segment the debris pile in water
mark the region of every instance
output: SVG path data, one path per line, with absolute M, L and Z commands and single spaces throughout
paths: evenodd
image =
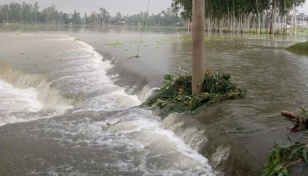
M 289 170 L 291 167 L 303 162 L 308 165 L 308 147 L 303 143 L 296 142 L 295 144 L 288 146 L 280 146 L 277 144 L 274 145 L 273 151 L 268 160 L 263 171 L 262 176 L 274 176 L 278 175 L 285 176 L 290 176 L 291 174 L 290 170 Z
M 294 127 L 290 129 L 292 132 L 298 132 L 303 130 L 308 129 L 308 109 L 304 108 L 306 107 L 301 107 L 300 110 L 301 110 L 300 115 L 297 115 L 291 112 L 286 111 L 282 111 L 281 114 L 291 120 L 295 122 L 295 123 Z
M 281 146 L 277 144 L 274 145 L 273 150 L 266 163 L 263 171 L 262 176 L 273 176 L 277 175 L 286 176 L 290 176 L 291 174 L 298 175 L 300 174 L 296 173 L 291 173 L 293 167 L 297 166 L 299 168 L 298 170 L 303 170 L 304 167 L 307 167 L 308 161 L 308 145 L 305 143 L 297 142 L 293 144 L 288 146 Z M 286 111 L 282 111 L 281 114 L 291 120 L 295 122 L 295 126 L 289 130 L 293 132 L 298 132 L 307 129 L 308 125 L 308 111 L 305 107 L 300 108 L 301 111 L 299 116 L 291 112 Z M 298 171 L 296 170 L 293 169 L 293 171 Z M 287 138 L 291 141 L 289 137 Z
M 236 84 L 231 82 L 231 77 L 229 74 L 223 73 L 219 71 L 213 72 L 207 71 L 205 75 L 202 92 L 194 96 L 193 97 L 191 93 L 192 81 L 192 76 L 180 76 L 180 75 L 176 77 L 170 74 L 164 75 L 164 82 L 162 87 L 158 91 L 156 95 L 149 99 L 145 104 L 149 106 L 158 105 L 162 111 L 161 115 L 167 115 L 173 112 L 177 112 L 192 111 L 205 106 L 211 103 L 218 102 L 225 99 L 236 99 L 244 97 L 247 92 L 246 90 L 239 88 Z

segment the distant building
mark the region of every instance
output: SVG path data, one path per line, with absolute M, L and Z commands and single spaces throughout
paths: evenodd
M 297 21 L 301 22 L 298 24 L 305 25 L 306 25 L 308 21 L 308 15 L 305 15 L 305 13 L 299 13 L 296 17 Z
M 297 21 L 296 25 L 298 26 L 302 26 L 307 25 L 307 21 Z
M 308 15 L 305 15 L 305 13 L 300 13 L 296 16 L 298 18 L 296 19 L 300 21 L 304 21 L 308 20 Z
M 278 28 L 288 28 L 286 29 L 290 28 L 290 25 L 283 23 L 275 23 L 275 27 Z
M 296 17 L 296 25 L 300 27 L 303 26 L 307 26 L 308 24 L 308 15 L 305 15 L 305 13 L 299 13 Z
M 126 23 L 123 19 L 122 21 L 118 21 L 117 24 L 120 25 L 126 25 Z

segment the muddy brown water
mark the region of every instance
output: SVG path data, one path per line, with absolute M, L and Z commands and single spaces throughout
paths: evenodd
M 308 40 L 305 36 L 278 38 L 270 38 L 253 35 L 208 34 L 206 38 L 206 47 L 205 68 L 214 70 L 218 69 L 231 74 L 235 82 L 250 91 L 246 98 L 212 105 L 205 110 L 187 118 L 179 114 L 171 115 L 162 120 L 146 111 L 131 107 L 139 104 L 153 87 L 159 87 L 162 82 L 162 75 L 168 73 L 184 74 L 178 67 L 190 72 L 191 41 L 186 37 L 186 33 L 172 29 L 151 29 L 144 33 L 139 56 L 136 58 L 141 29 L 107 29 L 81 29 L 35 34 L 9 33 L 1 34 L 5 42 L 0 43 L 2 49 L 0 54 L 1 70 L 11 70 L 19 78 L 28 79 L 38 79 L 23 75 L 36 73 L 42 76 L 41 80 L 48 80 L 47 88 L 55 99 L 51 103 L 46 99 L 38 99 L 41 90 L 46 90 L 46 86 L 31 88 L 28 83 L 16 83 L 16 78 L 2 76 L 1 81 L 7 108 L 11 105 L 9 100 L 12 95 L 30 95 L 18 100 L 25 107 L 2 113 L 6 120 L 0 128 L 0 153 L 0 172 L 9 175 L 27 174 L 38 175 L 67 174 L 96 175 L 101 172 L 105 175 L 181 175 L 212 174 L 211 168 L 207 164 L 209 159 L 213 168 L 219 169 L 219 163 L 229 157 L 233 157 L 232 150 L 243 147 L 241 151 L 255 160 L 257 171 L 263 165 L 273 143 L 288 144 L 287 136 L 294 140 L 303 139 L 302 135 L 290 133 L 288 129 L 292 124 L 280 116 L 280 110 L 296 110 L 303 105 L 307 105 L 308 87 L 308 57 L 287 52 L 284 48 L 300 41 Z M 193 151 L 201 152 L 206 158 L 202 158 Z M 157 142 L 162 142 L 166 145 L 158 146 Z M 180 148 L 172 145 L 172 143 L 180 144 Z M 109 64 L 102 66 L 100 62 Z M 179 159 L 183 162 L 176 164 Z M 165 161 L 171 164 L 164 165 Z
M 308 57 L 288 52 L 285 48 L 295 43 L 308 40 L 307 36 L 272 37 L 249 34 L 206 34 L 206 40 L 205 57 L 204 61 L 206 69 L 220 70 L 231 74 L 235 82 L 249 91 L 247 97 L 241 100 L 223 102 L 209 107 L 204 111 L 192 116 L 197 121 L 191 122 L 180 118 L 171 122 L 179 125 L 192 123 L 192 126 L 186 125 L 188 129 L 200 123 L 205 125 L 198 130 L 206 129 L 205 133 L 210 142 L 205 145 L 204 150 L 198 151 L 210 158 L 221 148 L 234 150 L 232 154 L 236 153 L 238 158 L 233 161 L 226 161 L 226 164 L 239 163 L 243 169 L 258 175 L 269 154 L 274 143 L 286 145 L 298 140 L 305 141 L 306 137 L 301 134 L 290 133 L 289 129 L 293 124 L 283 118 L 280 114 L 281 109 L 298 112 L 300 106 L 307 106 L 308 80 Z M 133 41 L 141 35 L 135 31 L 111 33 L 111 37 L 104 32 L 96 32 L 99 34 L 78 33 L 73 35 L 92 44 L 99 51 L 108 54 L 112 58 L 118 61 L 117 66 L 127 69 L 147 80 L 146 82 L 155 86 L 160 85 L 162 79 L 161 75 L 168 73 L 186 74 L 179 70 L 179 65 L 183 70 L 190 71 L 192 42 L 185 33 L 173 30 L 149 32 L 144 35 L 139 58 L 135 58 L 137 44 Z M 104 50 L 101 42 L 107 39 L 105 45 L 116 42 L 121 42 L 121 45 L 109 46 L 109 51 Z M 226 166 L 230 175 L 241 175 L 231 171 L 239 169 Z M 123 73 L 124 79 L 128 79 L 135 84 L 139 82 Z M 182 130 L 177 131 L 175 127 L 173 131 L 181 135 Z M 247 158 L 240 155 L 247 155 Z M 242 175 L 246 175 L 245 171 Z

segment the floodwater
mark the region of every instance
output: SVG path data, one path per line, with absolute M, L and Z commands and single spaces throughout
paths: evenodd
M 137 175 L 215 175 L 206 158 L 186 144 L 170 130 L 161 128 L 161 120 L 151 112 L 137 107 L 146 97 L 146 93 L 151 89 L 145 89 L 145 94 L 128 94 L 124 88 L 116 85 L 113 81 L 119 76 L 106 74 L 113 66 L 110 61 L 102 61 L 103 57 L 91 46 L 66 35 L 52 34 L 2 34 L 1 48 L 0 87 L 1 106 L 0 131 L 0 175 Z
M 232 75 L 233 81 L 249 91 L 248 95 L 244 99 L 232 101 L 226 101 L 212 105 L 203 112 L 193 117 L 198 121 L 194 122 L 175 116 L 169 116 L 162 122 L 171 123 L 168 128 L 175 132 L 178 136 L 182 136 L 185 130 L 196 131 L 203 134 L 203 141 L 210 141 L 202 148 L 211 148 L 212 152 L 219 148 L 230 149 L 230 145 L 236 142 L 236 149 L 240 146 L 256 160 L 259 169 L 263 167 L 274 143 L 285 145 L 291 144 L 289 138 L 293 142 L 306 139 L 302 134 L 293 134 L 289 131 L 293 124 L 285 120 L 280 114 L 281 110 L 299 112 L 300 106 L 308 106 L 308 57 L 288 52 L 285 48 L 298 42 L 308 41 L 308 36 L 291 36 L 274 38 L 250 34 L 207 34 L 205 39 L 206 43 L 204 64 L 206 69 L 223 71 Z M 141 84 L 147 84 L 158 88 L 162 81 L 162 75 L 167 73 L 186 74 L 178 68 L 190 72 L 192 43 L 184 32 L 180 32 L 172 29 L 163 31 L 153 29 L 143 35 L 139 57 L 135 58 L 140 36 L 140 32 L 133 30 L 128 32 L 124 29 L 115 31 L 75 31 L 72 35 L 94 46 L 97 50 L 116 62 L 115 70 L 120 73 L 120 84 L 124 82 L 131 87 Z M 194 125 L 189 126 L 184 124 L 199 124 L 204 124 L 205 128 L 196 130 Z M 181 137 L 187 143 L 193 146 L 186 137 Z M 109 45 L 117 42 L 122 45 Z M 203 154 L 209 153 L 201 150 Z
M 0 46 L 0 175 L 217 175 L 208 161 L 209 156 L 203 156 L 199 153 L 208 140 L 206 134 L 192 130 L 181 130 L 185 125 L 181 124 L 175 125 L 171 123 L 177 115 L 172 115 L 162 120 L 150 111 L 138 107 L 161 83 L 163 74 L 171 72 L 185 74 L 178 69 L 190 71 L 191 42 L 183 32 L 172 30 L 151 30 L 144 33 L 138 58 L 136 57 L 140 36 L 140 30 L 129 30 L 124 28 L 113 30 L 79 30 L 44 33 L 1 33 Z M 213 105 L 206 114 L 208 120 L 203 118 L 197 119 L 203 123 L 211 123 L 223 118 L 222 124 L 237 129 L 241 128 L 242 132 L 263 131 L 276 125 L 281 126 L 285 124 L 279 114 L 282 109 L 296 109 L 302 105 L 307 105 L 308 87 L 308 57 L 287 52 L 283 48 L 299 41 L 307 40 L 308 37 L 269 39 L 251 35 L 220 36 L 210 35 L 206 37 L 206 51 L 205 66 L 209 69 L 218 69 L 231 74 L 235 82 L 249 91 L 249 95 L 245 99 L 225 102 L 220 105 Z

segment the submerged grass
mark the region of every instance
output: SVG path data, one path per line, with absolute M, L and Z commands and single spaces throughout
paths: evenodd
M 235 99 L 244 97 L 247 92 L 246 90 L 239 88 L 236 84 L 231 82 L 231 75 L 223 73 L 219 71 L 214 72 L 206 72 L 202 92 L 194 96 L 191 95 L 192 80 L 191 76 L 175 76 L 170 74 L 164 75 L 164 81 L 163 85 L 154 96 L 147 101 L 145 105 L 151 106 L 156 105 L 162 110 L 160 115 L 165 116 L 173 112 L 178 112 L 193 111 L 199 108 L 204 107 L 212 103 L 227 99 Z
M 301 34 L 308 35 L 308 29 L 306 28 L 301 28 L 301 30 L 300 28 L 298 32 Z
M 308 55 L 308 41 L 306 42 L 298 43 L 287 48 L 286 49 L 291 52 L 297 53 L 299 54 Z
M 119 42 L 115 42 L 113 43 L 109 43 L 105 44 L 108 46 L 115 47 L 120 47 L 124 45 L 123 43 Z

